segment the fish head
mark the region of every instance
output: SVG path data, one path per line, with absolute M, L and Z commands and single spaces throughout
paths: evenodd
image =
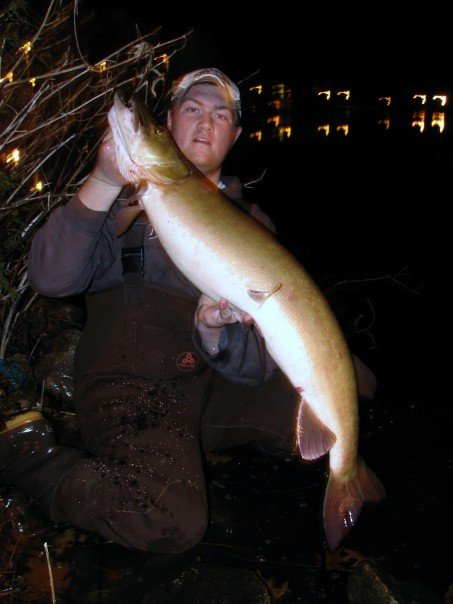
M 144 104 L 136 95 L 132 95 L 130 99 L 126 100 L 124 92 L 120 90 L 115 92 L 113 105 L 108 114 L 108 119 L 112 132 L 116 150 L 118 167 L 122 175 L 130 182 L 135 184 L 147 179 L 155 184 L 172 184 L 181 181 L 191 173 L 191 167 L 184 159 L 167 129 L 155 121 Z

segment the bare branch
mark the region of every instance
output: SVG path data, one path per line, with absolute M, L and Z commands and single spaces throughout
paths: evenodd
M 381 281 L 386 281 L 394 283 L 410 292 L 411 293 L 416 295 L 420 295 L 420 288 L 416 289 L 410 287 L 404 283 L 401 279 L 406 273 L 405 272 L 407 267 L 405 267 L 393 275 L 390 274 L 373 277 L 368 277 L 349 279 L 345 279 L 337 282 L 325 291 L 329 292 L 344 285 L 362 284 Z
M 165 86 L 169 58 L 186 46 L 190 32 L 166 41 L 157 40 L 158 28 L 145 35 L 139 34 L 94 64 L 89 60 L 81 45 L 81 30 L 89 27 L 94 15 L 83 15 L 79 8 L 79 0 L 49 0 L 48 8 L 37 25 L 27 24 L 18 13 L 18 26 L 13 37 L 3 36 L 0 48 L 0 113 L 0 223 L 2 230 L 0 241 L 0 304 L 1 322 L 0 357 L 4 358 L 18 317 L 27 310 L 35 295 L 29 287 L 26 276 L 28 246 L 36 230 L 52 209 L 68 200 L 87 177 L 106 127 L 106 115 L 113 101 L 114 89 L 122 87 L 138 92 L 156 106 L 161 100 Z

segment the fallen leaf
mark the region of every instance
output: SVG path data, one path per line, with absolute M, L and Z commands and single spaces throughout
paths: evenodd
M 281 599 L 285 594 L 288 590 L 289 586 L 289 582 L 287 581 L 278 586 L 276 585 L 273 577 L 270 577 L 267 579 L 262 575 L 260 571 L 257 571 L 257 574 L 264 583 L 271 596 L 277 600 Z
M 351 572 L 351 570 L 357 566 L 360 561 L 367 559 L 367 558 L 357 551 L 344 548 L 341 548 L 334 552 L 326 551 L 325 565 L 326 571 L 337 570 L 347 572 Z M 321 558 L 318 554 L 316 557 L 318 567 L 321 566 Z
M 208 452 L 206 455 L 206 458 L 207 462 L 214 466 L 220 463 L 226 463 L 234 459 L 232 456 L 231 456 L 216 454 Z

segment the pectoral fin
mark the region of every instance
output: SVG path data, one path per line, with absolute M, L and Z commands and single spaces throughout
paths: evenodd
M 120 203 L 124 206 L 116 215 L 114 221 L 115 232 L 117 237 L 121 235 L 128 230 L 128 229 L 138 216 L 144 209 L 143 205 L 140 200 L 143 193 L 146 189 L 147 185 L 146 181 L 141 181 L 129 197 Z M 133 203 L 136 205 L 129 205 Z
M 115 224 L 116 235 L 119 236 L 125 232 L 135 220 L 138 216 L 143 210 L 143 208 L 140 204 L 135 206 L 130 206 L 126 207 L 119 211 L 114 220 Z
M 282 283 L 278 283 L 269 290 L 253 290 L 249 289 L 247 292 L 250 298 L 256 302 L 260 304 L 264 303 L 268 298 L 282 287 Z
M 336 441 L 336 437 L 318 418 L 306 401 L 302 400 L 299 409 L 297 427 L 297 435 L 299 448 L 302 458 L 308 460 L 314 460 L 326 454 L 331 448 Z

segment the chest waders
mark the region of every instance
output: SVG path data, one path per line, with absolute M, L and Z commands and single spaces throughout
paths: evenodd
M 147 220 L 139 218 L 126 234 L 122 254 L 124 283 L 104 291 L 87 295 L 88 318 L 75 357 L 75 403 L 80 430 L 85 448 L 94 456 L 81 460 L 68 471 L 58 485 L 51 510 L 52 520 L 70 522 L 86 530 L 94 531 L 122 545 L 155 553 L 173 553 L 183 551 L 199 541 L 207 529 L 208 511 L 202 451 L 228 447 L 256 440 L 269 442 L 271 446 L 290 450 L 293 444 L 292 426 L 295 409 L 293 392 L 280 374 L 258 387 L 243 386 L 226 381 L 209 368 L 193 344 L 192 337 L 193 319 L 198 300 L 143 282 L 143 240 Z

